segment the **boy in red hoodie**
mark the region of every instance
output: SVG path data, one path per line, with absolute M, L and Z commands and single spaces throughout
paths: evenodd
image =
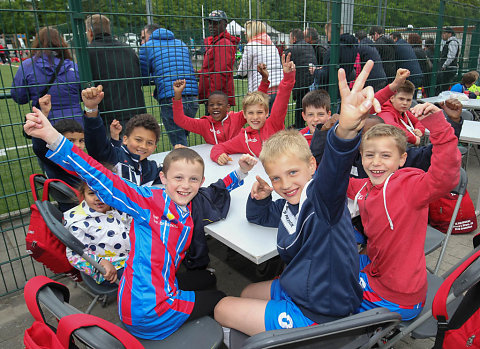
M 416 168 L 398 168 L 404 165 L 407 156 L 406 151 L 407 144 L 404 132 L 392 125 L 382 124 L 375 125 L 364 134 L 360 147 L 363 167 L 369 178 L 359 179 L 350 178 L 347 194 L 358 206 L 368 241 L 366 255 L 360 255 L 360 268 L 359 281 L 364 290 L 360 312 L 376 307 L 385 307 L 400 314 L 403 320 L 408 320 L 417 316 L 421 311 L 426 298 L 427 280 L 424 246 L 428 217 L 428 204 L 448 193 L 458 182 L 461 157 L 457 147 L 458 142 L 453 129 L 446 120 L 441 109 L 429 103 L 414 106 L 412 113 L 422 124 L 430 130 L 430 138 L 433 148 L 430 167 L 428 173 Z
M 247 153 L 252 155 L 258 157 L 262 148 L 262 144 L 272 135 L 280 130 L 284 129 L 284 122 L 288 107 L 289 98 L 295 83 L 295 66 L 294 62 L 290 60 L 290 53 L 288 56 L 282 55 L 282 61 L 284 76 L 279 86 L 278 93 L 273 105 L 270 117 L 267 119 L 269 111 L 267 95 L 258 91 L 247 94 L 243 100 L 243 111 L 249 126 L 241 130 L 238 135 L 226 142 L 214 145 L 210 154 L 211 159 L 221 165 L 226 165 L 231 159 L 228 154 L 243 153 Z
M 415 91 L 415 86 L 407 79 L 402 86 L 398 87 L 396 94 L 391 97 L 387 102 L 382 105 L 382 111 L 378 114 L 386 123 L 397 127 L 404 131 L 408 142 L 416 146 L 420 144 L 420 137 L 422 137 L 425 131 L 425 127 L 419 122 L 417 118 L 409 111 Z
M 184 114 L 182 102 L 182 93 L 186 85 L 186 80 L 178 80 L 173 83 L 174 94 L 173 103 L 173 117 L 176 124 L 187 131 L 196 133 L 202 136 L 207 144 L 217 144 L 222 143 L 236 136 L 240 131 L 246 122 L 243 111 L 235 112 L 229 112 L 230 106 L 228 96 L 222 91 L 213 91 L 208 98 L 207 108 L 209 115 L 202 116 L 200 119 L 192 119 Z M 258 64 L 257 71 L 261 74 L 262 78 L 258 90 L 266 94 L 270 83 L 268 79 L 269 74 L 265 64 Z

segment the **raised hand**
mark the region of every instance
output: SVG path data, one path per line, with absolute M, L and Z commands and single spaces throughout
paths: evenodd
M 417 104 L 415 107 L 411 108 L 411 111 L 414 116 L 417 117 L 418 120 L 422 120 L 427 117 L 436 112 L 440 111 L 440 108 L 439 108 L 434 105 L 430 103 L 425 103 L 421 104 Z
M 33 106 L 33 112 L 26 115 L 26 121 L 24 127 L 25 133 L 33 137 L 39 138 L 43 140 L 48 144 L 55 142 L 59 135 L 59 133 L 51 124 L 44 114 L 40 110 Z
M 224 165 L 228 164 L 229 161 L 232 161 L 232 159 L 228 154 L 224 153 L 223 153 L 218 157 L 217 162 L 218 164 L 223 166 Z
M 259 176 L 257 174 L 256 178 L 256 182 L 252 185 L 251 193 L 251 197 L 254 199 L 258 200 L 262 200 L 270 196 L 273 190 L 273 188 L 264 180 Z
M 118 120 L 114 119 L 110 125 L 110 137 L 115 140 L 119 140 L 120 136 L 119 138 L 121 132 L 123 128 L 121 124 Z
M 179 100 L 183 99 L 182 98 L 182 93 L 186 86 L 186 80 L 184 79 L 182 80 L 176 80 L 173 84 L 174 95 L 174 99 Z
M 252 156 L 248 154 L 243 154 L 240 158 L 238 162 L 239 165 L 241 170 L 243 173 L 247 173 L 257 164 L 258 160 Z
M 282 54 L 281 60 L 283 68 L 283 70 L 285 74 L 288 73 L 295 71 L 295 65 L 293 61 L 291 61 L 291 53 L 288 53 L 288 55 Z
M 103 100 L 104 96 L 103 87 L 102 85 L 98 85 L 97 87 L 92 87 L 82 90 L 82 100 L 85 106 L 86 107 L 90 109 L 97 109 L 99 104 Z
M 371 86 L 363 87 L 373 66 L 374 62 L 369 59 L 357 78 L 352 89 L 349 88 L 346 78 L 344 69 L 338 69 L 339 88 L 341 97 L 341 108 L 338 128 L 336 129 L 336 133 L 340 138 L 349 139 L 353 139 L 363 127 L 366 118 L 372 105 L 376 112 L 380 112 L 381 108 L 379 103 L 374 97 L 374 91 Z
M 269 73 L 267 69 L 267 67 L 265 63 L 259 63 L 257 66 L 257 72 L 262 76 L 262 80 L 263 80 L 267 81 L 269 77 Z
M 454 98 L 450 98 L 443 103 L 442 102 L 441 107 L 448 116 L 451 119 L 455 122 L 460 122 L 461 118 L 462 106 L 461 102 L 458 99 Z
M 51 103 L 51 95 L 47 94 L 40 98 L 39 98 L 38 102 L 41 110 L 43 114 L 44 114 L 47 118 L 52 106 Z
M 390 89 L 393 91 L 395 91 L 401 86 L 405 83 L 406 79 L 410 76 L 410 72 L 408 69 L 400 68 L 399 68 L 396 73 L 396 76 L 394 80 L 390 85 Z

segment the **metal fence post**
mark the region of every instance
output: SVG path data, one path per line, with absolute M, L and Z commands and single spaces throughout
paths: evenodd
M 85 19 L 82 10 L 81 0 L 69 0 L 70 15 L 71 25 L 73 33 L 73 41 L 79 70 L 80 78 L 82 82 L 82 86 L 84 87 L 93 80 L 86 44 Z
M 437 25 L 435 42 L 435 46 L 432 73 L 431 81 L 431 85 L 429 89 L 429 96 L 435 96 L 435 88 L 437 81 L 437 74 L 439 66 L 440 52 L 440 47 L 441 39 L 443 28 L 444 17 L 445 7 L 445 0 L 441 0 L 439 8 Z
M 330 56 L 329 79 L 329 93 L 331 98 L 332 104 L 337 105 L 338 93 L 338 77 L 337 72 L 340 67 L 339 64 L 339 50 L 340 28 L 341 10 L 342 0 L 332 0 L 332 16 L 331 29 Z
M 474 32 L 472 33 L 472 37 L 471 39 L 469 56 L 468 67 L 469 70 L 477 70 L 479 52 L 480 38 L 480 22 L 476 22 Z
M 467 40 L 468 30 L 468 26 L 469 20 L 466 18 L 464 21 L 463 35 L 462 37 L 461 50 L 459 56 L 459 67 L 458 76 L 462 76 L 464 71 L 465 66 L 464 57 L 466 44 Z

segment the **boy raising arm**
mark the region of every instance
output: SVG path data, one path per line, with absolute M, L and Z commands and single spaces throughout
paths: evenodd
M 76 171 L 104 203 L 133 216 L 133 222 L 130 232 L 131 248 L 120 284 L 118 301 L 120 318 L 131 333 L 142 338 L 158 340 L 166 337 L 178 329 L 184 322 L 212 313 L 216 303 L 224 296 L 223 292 L 207 289 L 199 290 L 192 286 L 182 289 L 182 282 L 188 281 L 192 285 L 192 278 L 197 278 L 200 285 L 205 277 L 209 277 L 207 270 L 198 271 L 183 278 L 177 277 L 177 271 L 189 247 L 193 231 L 192 205 L 197 196 L 210 198 L 201 206 L 207 209 L 208 204 L 219 199 L 214 197 L 219 187 L 230 190 L 241 184 L 241 180 L 257 161 L 248 155 L 241 156 L 240 168 L 221 180 L 206 188 L 202 188 L 204 168 L 203 160 L 196 152 L 187 148 L 177 149 L 168 154 L 164 162 L 164 168 L 160 174 L 164 189 L 151 188 L 130 183 L 107 170 L 97 162 L 74 146 L 54 129 L 46 118 L 38 109 L 34 108 L 34 112 L 27 115 L 27 120 L 24 127 L 26 133 L 44 140 L 50 147 L 49 158 L 67 168 Z
M 315 173 L 315 161 L 303 136 L 297 131 L 281 131 L 267 140 L 259 156 L 273 185 L 273 189 L 259 177 L 253 186 L 251 196 L 247 203 L 247 217 L 250 222 L 271 227 L 278 227 L 277 244 L 279 253 L 286 266 L 279 279 L 252 284 L 242 291 L 241 297 L 225 297 L 215 307 L 215 318 L 222 326 L 234 328 L 250 336 L 266 330 L 307 326 L 337 319 L 355 312 L 360 304 L 362 292 L 358 282 L 358 257 L 350 215 L 346 206 L 346 192 L 351 165 L 360 141 L 358 133 L 363 126 L 365 115 L 374 104 L 377 111 L 380 106 L 374 99 L 374 90 L 370 87 L 362 88 L 374 63 L 369 60 L 355 82 L 352 92 L 348 87 L 343 69 L 339 70 L 339 84 L 342 102 L 339 124 L 329 134 L 324 159 Z M 274 190 L 283 198 L 273 202 L 270 194 Z
M 180 127 L 188 131 L 201 135 L 207 144 L 215 144 L 222 143 L 236 136 L 244 126 L 246 122 L 243 110 L 236 112 L 230 112 L 230 106 L 227 94 L 221 91 L 213 91 L 208 98 L 208 114 L 198 119 L 193 119 L 186 116 L 183 111 L 182 100 L 182 93 L 186 85 L 186 80 L 178 80 L 173 83 L 174 94 L 173 103 L 173 114 L 174 122 Z M 259 63 L 256 70 L 263 76 L 258 90 L 266 94 L 270 83 L 268 79 L 269 74 L 265 64 Z
M 414 106 L 412 113 L 430 132 L 430 139 L 433 145 L 432 151 L 431 164 L 427 172 L 414 168 L 400 168 L 407 161 L 405 132 L 392 125 L 379 124 L 372 127 L 364 134 L 360 149 L 363 167 L 368 177 L 364 179 L 351 179 L 347 193 L 348 197 L 357 201 L 368 242 L 366 255 L 360 255 L 360 283 L 364 290 L 360 312 L 376 307 L 384 307 L 401 314 L 404 321 L 415 317 L 421 312 L 427 291 L 427 277 L 424 250 L 424 246 L 428 217 L 428 204 L 445 195 L 458 183 L 460 160 L 460 156 L 457 146 L 458 141 L 440 109 L 429 103 Z

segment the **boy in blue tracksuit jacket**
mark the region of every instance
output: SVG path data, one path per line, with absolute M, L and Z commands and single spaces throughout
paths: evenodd
M 215 202 L 217 193 L 223 194 L 224 190 L 231 190 L 240 185 L 247 172 L 255 165 L 256 160 L 248 155 L 242 156 L 239 162 L 240 168 L 207 188 L 202 188 L 204 167 L 203 160 L 196 152 L 187 148 L 177 149 L 168 154 L 164 161 L 164 167 L 160 175 L 164 188 L 153 188 L 138 186 L 119 177 L 106 169 L 100 164 L 73 145 L 56 131 L 41 112 L 34 108 L 34 113 L 27 114 L 27 121 L 24 128 L 27 134 L 43 139 L 49 146 L 48 158 L 65 168 L 76 172 L 81 177 L 103 202 L 134 217 L 130 231 L 131 248 L 119 287 L 118 303 L 120 319 L 131 333 L 142 338 L 160 340 L 175 332 L 183 323 L 212 313 L 216 303 L 224 296 L 223 292 L 207 288 L 204 279 L 209 277 L 207 270 L 186 273 L 189 275 L 176 274 L 191 241 L 193 226 L 192 209 L 194 200 L 201 200 L 204 210 L 208 209 L 209 202 Z M 192 282 L 192 278 L 196 278 L 197 283 Z
M 279 279 L 252 284 L 242 291 L 241 297 L 225 297 L 215 307 L 215 318 L 222 326 L 233 328 L 249 335 L 253 335 L 266 330 L 307 326 L 330 321 L 347 316 L 357 311 L 362 298 L 362 290 L 358 282 L 359 263 L 354 234 L 346 201 L 346 192 L 349 181 L 350 169 L 360 141 L 359 132 L 363 126 L 365 117 L 374 102 L 377 110 L 381 107 L 374 99 L 373 89 L 369 87 L 362 91 L 363 86 L 373 65 L 373 61 L 368 61 L 350 92 L 343 69 L 339 69 L 339 84 L 342 100 L 340 119 L 336 127 L 329 132 L 324 157 L 316 172 L 316 164 L 304 137 L 295 131 L 280 131 L 265 142 L 260 155 L 260 159 L 272 183 L 273 189 L 259 176 L 252 187 L 251 196 L 247 203 L 247 218 L 250 222 L 271 227 L 278 227 L 277 240 L 277 249 L 286 266 Z M 283 198 L 273 202 L 271 195 L 273 190 Z

